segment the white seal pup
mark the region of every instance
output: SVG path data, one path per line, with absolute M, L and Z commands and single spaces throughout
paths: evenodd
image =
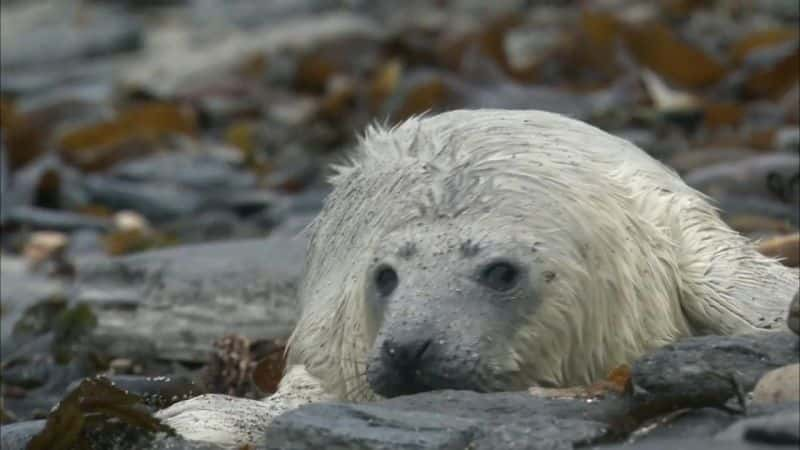
M 442 388 L 494 391 L 523 389 L 532 385 L 564 387 L 591 383 L 649 350 L 690 335 L 743 333 L 778 327 L 798 286 L 797 273 L 758 253 L 751 242 L 728 227 L 702 194 L 690 188 L 672 171 L 630 143 L 584 123 L 542 111 L 460 110 L 425 118 L 413 118 L 393 128 L 370 127 L 350 161 L 335 168 L 334 189 L 313 227 L 301 295 L 305 307 L 290 342 L 288 365 L 302 365 L 338 398 L 357 401 L 377 395 L 392 396 Z
M 303 310 L 289 343 L 287 371 L 278 393 L 248 409 L 224 401 L 224 396 L 203 396 L 183 402 L 159 413 L 186 436 L 238 445 L 261 433 L 234 427 L 236 411 L 264 410 L 263 418 L 307 402 L 330 399 L 356 401 L 448 388 L 486 392 L 524 389 L 533 385 L 564 387 L 591 383 L 652 349 L 691 335 L 745 333 L 786 328 L 781 322 L 798 287 L 798 273 L 757 252 L 752 242 L 727 227 L 705 196 L 689 187 L 672 171 L 629 142 L 567 117 L 541 111 L 459 110 L 428 117 L 414 117 L 393 128 L 371 127 L 347 162 L 335 167 L 334 189 L 311 228 L 305 275 L 300 292 Z M 186 415 L 202 408 L 205 430 L 214 419 L 212 404 L 219 404 L 225 419 L 213 439 L 206 432 L 191 427 Z

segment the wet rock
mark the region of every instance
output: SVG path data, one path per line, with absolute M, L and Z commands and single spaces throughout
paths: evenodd
M 88 198 L 83 186 L 83 175 L 75 169 L 65 165 L 56 154 L 47 154 L 29 163 L 20 169 L 15 170 L 9 184 L 9 190 L 7 198 L 11 201 L 6 207 L 10 209 L 17 206 L 31 206 L 35 207 L 72 209 L 86 205 Z
M 782 403 L 792 401 L 796 402 L 800 401 L 800 364 L 792 364 L 770 371 L 761 378 L 755 388 L 752 395 L 752 402 L 756 404 Z
M 656 418 L 642 425 L 628 436 L 626 442 L 640 444 L 651 442 L 656 442 L 678 438 L 689 440 L 707 440 L 711 436 L 723 430 L 742 417 L 742 415 L 733 411 L 727 411 L 716 408 L 698 408 L 694 409 L 678 410 Z
M 143 57 L 132 62 L 121 70 L 122 81 L 128 85 L 137 86 L 149 92 L 170 95 L 198 78 L 211 79 L 220 75 L 248 57 L 255 55 L 270 55 L 289 49 L 299 51 L 317 46 L 321 43 L 346 38 L 361 38 L 369 40 L 380 41 L 385 33 L 376 23 L 364 16 L 342 12 L 333 12 L 292 19 L 247 30 L 227 30 L 210 39 L 201 39 L 191 30 L 180 27 L 169 26 L 151 31 Z
M 268 227 L 263 227 L 240 218 L 235 212 L 219 210 L 217 211 L 206 211 L 195 214 L 190 217 L 182 218 L 164 223 L 160 228 L 166 233 L 172 236 L 183 245 L 211 242 L 223 240 L 232 240 L 265 237 L 268 233 L 267 229 L 276 224 L 271 222 Z
M 4 137 L 2 131 L 0 131 L 0 200 L 5 207 L 0 208 L 0 224 L 5 223 L 6 210 L 9 206 L 10 198 L 10 168 L 7 153 L 5 146 Z
M 775 446 L 797 446 L 800 442 L 800 413 L 796 400 L 779 404 L 754 417 L 749 417 L 738 421 L 715 436 L 715 440 L 727 442 L 739 442 L 743 441 L 748 443 Z
M 0 429 L 0 448 L 7 450 L 25 450 L 29 440 L 43 429 L 45 425 L 45 420 L 35 420 L 33 421 L 27 421 L 4 425 Z
M 99 257 L 103 255 L 104 251 L 101 232 L 89 229 L 81 229 L 71 233 L 69 245 L 67 249 L 67 258 L 71 260 L 78 258 L 84 258 L 92 256 Z
M 690 338 L 663 347 L 641 358 L 634 363 L 632 370 L 635 409 L 652 411 L 668 411 L 688 407 L 701 407 L 725 404 L 729 399 L 752 390 L 761 376 L 773 369 L 797 362 L 800 358 L 797 337 L 788 332 L 774 332 L 755 335 L 731 336 L 707 336 Z
M 756 156 L 758 151 L 746 148 L 708 148 L 679 152 L 667 161 L 669 165 L 681 174 L 685 174 L 694 170 L 700 170 L 704 167 L 725 163 L 729 164 Z
M 800 291 L 799 291 L 794 297 L 790 305 L 787 320 L 787 326 L 793 331 L 800 336 Z
M 84 261 L 78 265 L 78 299 L 90 303 L 98 315 L 97 345 L 103 345 L 112 356 L 125 357 L 129 355 L 113 353 L 120 350 L 135 351 L 127 345 L 135 342 L 143 353 L 152 350 L 158 358 L 205 362 L 214 340 L 232 331 L 252 339 L 283 338 L 292 330 L 298 310 L 295 300 L 296 287 L 302 271 L 305 243 L 301 238 L 291 239 L 282 232 L 268 238 L 179 247 L 124 257 Z
M 39 265 L 48 260 L 55 259 L 62 259 L 66 248 L 68 244 L 68 237 L 63 233 L 48 231 L 42 231 L 31 234 L 23 250 L 23 255 L 33 267 Z
M 109 228 L 110 222 L 103 219 L 74 212 L 33 207 L 23 206 L 17 206 L 8 211 L 6 217 L 6 223 L 13 225 L 24 225 L 35 229 L 67 231 L 82 229 L 105 230 Z
M 98 447 L 96 442 L 92 448 L 105 448 L 109 450 L 223 450 L 223 447 L 208 443 L 191 442 L 175 436 L 162 435 L 151 442 L 144 444 L 133 439 L 128 442 L 122 437 L 111 437 L 112 442 L 103 442 L 103 447 Z M 35 420 L 3 425 L 0 429 L 0 447 L 5 450 L 27 450 L 27 445 L 31 438 L 42 430 L 45 425 L 45 420 Z
M 141 45 L 142 35 L 141 25 L 132 17 L 119 10 L 99 7 L 86 11 L 73 4 L 57 2 L 58 3 L 35 3 L 31 6 L 21 5 L 17 8 L 5 8 L 3 12 L 2 45 L 0 64 L 4 70 L 39 65 L 48 65 L 53 66 L 77 59 L 97 57 L 136 49 Z
M 763 408 L 751 408 L 746 416 L 717 409 L 707 408 L 682 412 L 678 411 L 677 418 L 661 420 L 654 428 L 643 435 L 633 435 L 624 443 L 609 445 L 586 447 L 594 449 L 608 449 L 655 450 L 668 449 L 725 450 L 747 450 L 776 449 L 792 443 L 792 431 L 785 433 L 792 428 L 797 429 L 798 418 L 797 403 L 783 403 Z
M 129 209 L 137 211 L 154 221 L 159 222 L 189 217 L 202 211 L 213 210 L 231 210 L 242 215 L 253 214 L 269 207 L 273 201 L 274 194 L 256 188 L 255 175 L 238 167 L 222 155 L 181 152 L 156 154 L 148 157 L 115 165 L 108 175 L 94 175 L 87 177 L 86 186 L 92 201 L 118 209 Z
M 2 308 L 2 315 L 0 315 L 0 334 L 4 358 L 6 355 L 6 344 L 11 344 L 9 337 L 15 325 L 26 309 L 43 300 L 65 295 L 67 287 L 62 281 L 45 277 L 41 274 L 35 273 L 30 271 L 27 263 L 24 259 L 5 254 L 0 259 L 0 284 L 2 288 L 0 292 L 0 304 Z
M 797 208 L 790 203 L 785 202 L 775 199 L 771 199 L 755 194 L 746 194 L 718 193 L 715 195 L 716 205 L 721 211 L 721 216 L 725 221 L 737 216 L 755 216 L 767 219 L 782 221 L 794 226 L 796 228 L 800 221 L 800 213 Z
M 777 150 L 790 151 L 796 152 L 800 151 L 800 130 L 795 127 L 787 127 L 779 130 L 776 137 L 775 136 Z
M 316 448 L 339 445 L 344 448 L 383 449 L 397 448 L 410 449 L 466 448 L 483 449 L 501 448 L 518 449 L 569 449 L 575 444 L 591 442 L 606 435 L 608 428 L 606 423 L 622 411 L 622 405 L 615 400 L 592 402 L 581 400 L 559 400 L 538 398 L 525 393 L 478 394 L 466 391 L 437 391 L 361 405 L 343 404 L 319 404 L 304 406 L 276 418 L 267 430 L 267 448 Z
M 183 152 L 173 152 L 156 154 L 148 157 L 118 164 L 114 166 L 110 173 L 119 178 L 129 181 L 155 183 L 173 183 L 188 188 L 201 191 L 208 191 L 220 189 L 241 189 L 254 187 L 255 179 L 252 174 L 239 171 L 224 158 L 213 154 L 206 154 Z
M 204 200 L 200 194 L 189 189 L 167 183 L 141 183 L 123 180 L 103 175 L 91 175 L 86 178 L 85 186 L 93 202 L 105 205 L 114 209 L 131 209 L 139 212 L 155 222 L 193 214 L 201 208 Z
M 733 163 L 726 162 L 697 169 L 686 174 L 684 178 L 687 184 L 714 197 L 718 197 L 722 195 L 740 194 L 755 195 L 765 199 L 778 199 L 789 202 L 797 197 L 796 187 L 792 183 L 793 178 L 797 176 L 800 165 L 800 155 L 788 153 L 775 153 L 756 156 Z

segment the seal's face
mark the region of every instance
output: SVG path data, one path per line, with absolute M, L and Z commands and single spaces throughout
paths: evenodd
M 521 389 L 527 387 L 512 345 L 515 335 L 539 304 L 537 286 L 541 284 L 541 264 L 534 247 L 507 235 L 493 235 L 503 231 L 483 232 L 473 238 L 463 228 L 453 229 L 457 225 L 419 223 L 409 229 L 385 238 L 369 265 L 365 298 L 373 336 L 366 367 L 367 380 L 374 391 L 384 398 L 438 389 L 462 389 L 482 392 Z

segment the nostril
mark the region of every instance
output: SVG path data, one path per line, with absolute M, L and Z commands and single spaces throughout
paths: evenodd
M 420 360 L 425 352 L 429 347 L 431 343 L 431 339 L 426 339 L 422 344 L 416 354 L 414 358 L 416 361 Z
M 385 340 L 382 348 L 384 357 L 389 361 L 392 366 L 398 369 L 412 370 L 418 369 L 425 354 L 429 349 L 432 342 L 432 339 L 414 339 L 402 342 Z

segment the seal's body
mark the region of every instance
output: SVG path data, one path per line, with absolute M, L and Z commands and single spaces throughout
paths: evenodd
M 795 273 L 757 252 L 751 243 L 725 225 L 703 195 L 688 187 L 677 175 L 633 145 L 586 124 L 555 114 L 536 111 L 475 110 L 450 112 L 427 118 L 413 118 L 392 129 L 370 128 L 349 163 L 336 167 L 333 191 L 313 226 L 302 293 L 303 312 L 289 344 L 288 366 L 303 365 L 335 398 L 357 400 L 444 388 L 492 391 L 521 389 L 534 385 L 561 387 L 590 383 L 649 350 L 689 335 L 743 333 L 785 326 L 779 322 L 799 284 Z

